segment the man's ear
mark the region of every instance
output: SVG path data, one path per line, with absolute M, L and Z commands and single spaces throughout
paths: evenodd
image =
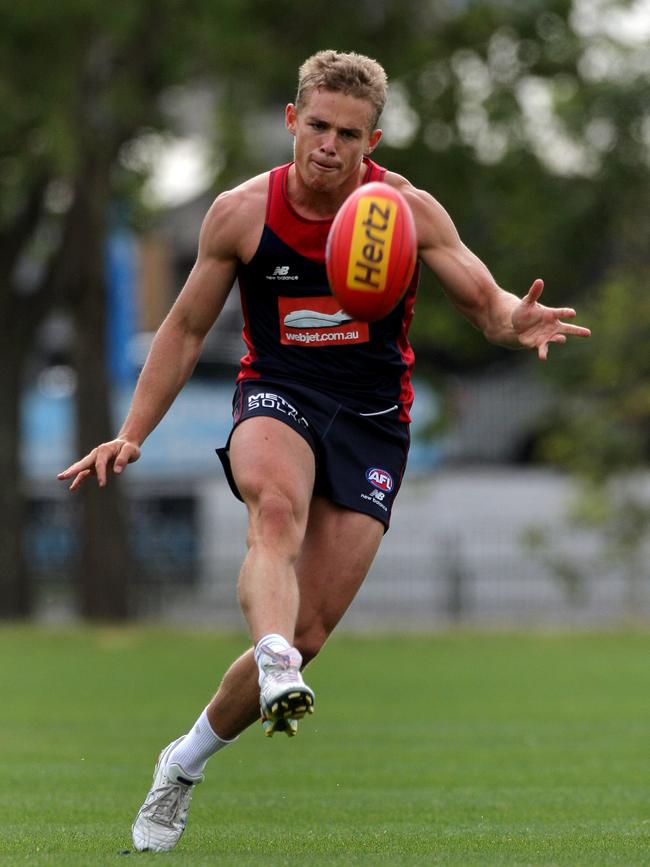
M 297 111 L 296 106 L 292 103 L 288 103 L 285 109 L 285 123 L 286 127 L 291 134 L 295 136 L 296 129 L 297 115 Z
M 376 128 L 372 133 L 369 138 L 369 143 L 366 149 L 366 156 L 369 156 L 375 148 L 379 142 L 382 136 L 382 130 Z

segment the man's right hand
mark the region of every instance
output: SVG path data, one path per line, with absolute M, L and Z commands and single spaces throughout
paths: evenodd
M 58 480 L 65 480 L 74 478 L 68 490 L 75 491 L 90 475 L 96 475 L 99 487 L 106 486 L 108 472 L 112 469 L 114 473 L 120 474 L 127 464 L 134 462 L 139 459 L 141 452 L 140 447 L 135 443 L 119 438 L 102 444 L 95 448 L 87 455 L 57 475 Z

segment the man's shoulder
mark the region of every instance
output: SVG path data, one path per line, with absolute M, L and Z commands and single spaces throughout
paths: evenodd
M 387 184 L 396 188 L 401 192 L 403 192 L 416 189 L 411 182 L 403 176 L 386 168 L 383 180 Z
M 205 216 L 201 230 L 201 244 L 205 250 L 219 256 L 246 259 L 257 245 L 264 221 L 269 177 L 270 172 L 264 172 L 220 193 L 213 201 Z
M 254 208 L 265 204 L 268 191 L 269 179 L 271 172 L 268 171 L 248 179 L 233 187 L 220 193 L 215 199 L 212 207 L 216 207 L 226 210 L 230 209 L 235 210 Z
M 398 173 L 386 171 L 384 178 L 384 182 L 396 188 L 404 197 L 412 211 L 417 230 L 419 246 L 434 246 L 442 243 L 446 245 L 455 240 L 456 236 L 452 221 L 442 204 L 427 191 L 415 186 L 407 179 Z
M 269 178 L 270 172 L 264 172 L 220 193 L 213 201 L 204 219 L 204 230 L 210 237 L 214 234 L 236 241 L 256 230 L 258 224 L 263 224 L 265 213 Z
M 384 182 L 396 188 L 404 196 L 411 207 L 417 213 L 422 209 L 431 211 L 442 207 L 428 191 L 418 188 L 402 175 L 387 170 L 384 177 Z

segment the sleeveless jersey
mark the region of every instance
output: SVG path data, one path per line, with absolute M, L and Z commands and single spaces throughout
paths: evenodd
M 259 246 L 249 263 L 240 263 L 237 274 L 244 317 L 243 337 L 249 352 L 242 358 L 238 381 L 265 377 L 301 383 L 326 392 L 344 402 L 346 398 L 361 402 L 380 411 L 394 405 L 400 406 L 400 418 L 407 422 L 413 398 L 411 379 L 414 357 L 407 335 L 412 317 L 419 272 L 419 265 L 403 299 L 389 315 L 377 322 L 369 323 L 353 319 L 342 310 L 329 288 L 325 264 L 325 246 L 332 220 L 307 220 L 294 210 L 287 195 L 288 163 L 270 171 L 265 223 Z M 367 158 L 365 182 L 383 180 L 386 170 Z

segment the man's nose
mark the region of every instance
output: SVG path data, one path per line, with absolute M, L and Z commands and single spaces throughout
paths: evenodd
M 329 154 L 334 154 L 336 151 L 336 131 L 329 131 L 326 133 L 324 133 L 320 146 L 323 151 Z

